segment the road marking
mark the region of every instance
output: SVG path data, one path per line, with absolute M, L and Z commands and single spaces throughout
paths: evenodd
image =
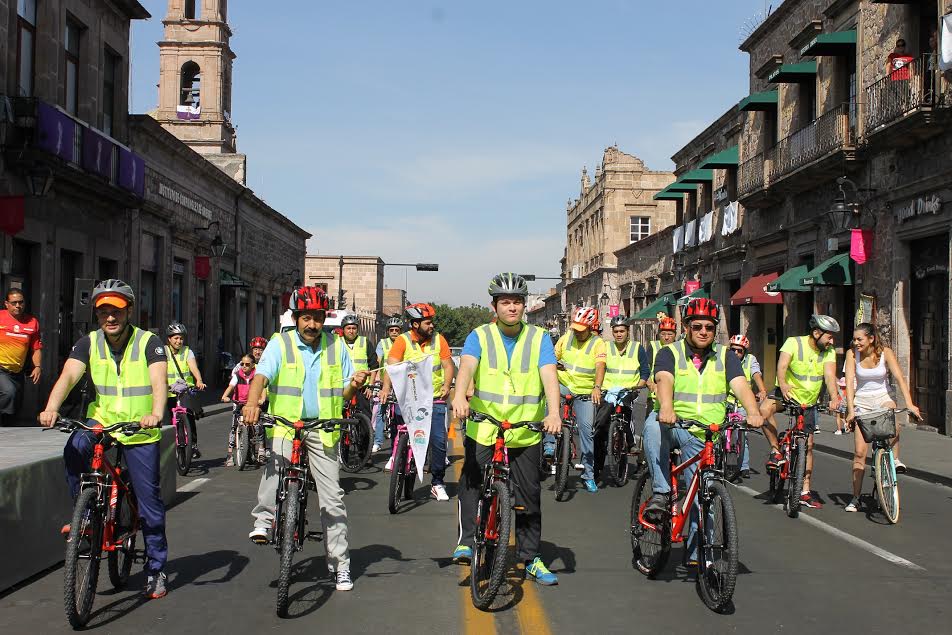
M 926 571 L 926 569 L 908 560 L 874 545 L 864 540 L 808 515 L 801 514 L 797 517 L 804 522 L 821 530 L 833 536 L 841 539 L 855 546 L 894 564 L 916 571 Z M 734 487 L 754 497 L 760 496 L 761 493 L 749 487 L 741 485 L 734 485 Z M 783 504 L 772 505 L 777 508 L 783 509 Z
M 176 489 L 177 492 L 189 492 L 198 489 L 202 485 L 210 480 L 210 478 L 196 478 Z
M 523 580 L 521 586 L 524 595 L 515 609 L 520 632 L 525 634 L 540 635 L 551 635 L 551 630 L 536 588 L 536 583 L 527 577 Z

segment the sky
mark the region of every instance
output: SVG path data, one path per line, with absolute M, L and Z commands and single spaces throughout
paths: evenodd
M 649 170 L 673 170 L 671 155 L 748 93 L 748 56 L 736 48 L 765 10 L 764 0 L 721 0 L 564 2 L 560 0 L 448 0 L 280 1 L 231 0 L 229 12 L 235 61 L 232 117 L 238 132 L 238 150 L 248 155 L 248 186 L 270 205 L 313 234 L 308 254 L 375 255 L 394 263 L 436 262 L 439 273 L 386 267 L 385 285 L 407 289 L 410 301 L 435 301 L 456 305 L 485 304 L 488 280 L 500 270 L 556 277 L 565 244 L 566 200 L 578 197 L 583 165 L 592 176 L 605 148 L 613 145 L 644 160 Z M 167 0 L 140 0 L 154 17 L 133 24 L 131 110 L 145 113 L 157 106 L 158 47 Z M 539 281 L 532 290 L 543 290 L 556 283 Z

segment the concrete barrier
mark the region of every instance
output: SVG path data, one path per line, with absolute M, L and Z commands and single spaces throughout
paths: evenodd
M 45 431 L 37 427 L 25 428 L 0 428 L 0 553 L 0 592 L 62 561 L 66 547 L 59 530 L 72 516 L 73 503 L 67 489 L 62 452 L 68 436 L 55 430 Z M 170 426 L 162 428 L 161 455 L 161 485 L 163 499 L 168 506 L 175 496 L 177 475 L 174 451 L 174 432 Z

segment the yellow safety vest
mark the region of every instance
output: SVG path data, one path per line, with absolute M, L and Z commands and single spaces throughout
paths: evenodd
M 195 380 L 188 366 L 187 362 L 189 350 L 184 344 L 177 355 L 170 346 L 166 345 L 165 347 L 168 360 L 167 377 L 167 382 L 170 387 L 179 379 L 182 378 L 188 386 L 195 386 Z M 169 396 L 175 396 L 170 390 Z M 182 374 L 180 375 L 178 371 L 180 367 Z M 178 361 L 178 367 L 175 366 Z
M 809 343 L 810 336 L 800 336 L 792 338 L 797 345 L 797 354 L 792 357 L 786 373 L 786 379 L 791 388 L 791 396 L 799 403 L 805 405 L 814 405 L 817 401 L 824 384 L 824 364 L 820 361 L 823 353 L 814 350 Z M 779 388 L 779 377 L 776 384 Z
M 364 336 L 358 336 L 352 344 L 341 338 L 347 348 L 354 366 L 355 371 L 369 370 L 371 361 L 367 359 L 367 338 Z
M 385 367 L 389 352 L 393 345 L 394 340 L 391 340 L 388 335 L 382 342 L 382 358 L 378 362 L 380 369 L 381 377 L 381 381 L 383 375 L 386 375 L 386 371 Z
M 640 348 L 640 343 L 630 340 L 624 350 L 619 352 L 614 341 L 610 341 L 606 345 L 608 349 L 604 382 L 605 389 L 622 388 L 631 388 L 640 382 L 640 362 L 639 358 Z
M 432 370 L 433 392 L 434 398 L 439 397 L 442 388 L 444 384 L 444 375 L 440 359 L 441 351 L 440 336 L 435 330 L 429 342 L 430 350 L 425 352 L 420 344 L 414 341 L 408 332 L 400 335 L 405 341 L 406 347 L 403 361 L 420 361 L 428 355 L 432 356 L 433 361 Z
M 703 373 L 699 373 L 692 360 L 688 357 L 686 340 L 682 339 L 665 347 L 674 353 L 675 363 L 673 404 L 675 413 L 679 418 L 696 420 L 706 424 L 720 424 L 725 420 L 727 396 L 729 389 L 726 370 L 728 352 L 726 347 L 714 344 L 714 357 L 703 366 Z M 704 431 L 699 428 L 693 428 L 690 432 L 701 439 L 705 437 Z M 658 403 L 655 410 L 661 410 Z
M 272 342 L 276 340 L 280 350 L 282 362 L 277 375 L 269 384 L 269 413 L 283 417 L 293 422 L 300 420 L 304 406 L 303 389 L 306 371 L 301 354 L 297 347 L 297 332 L 288 331 L 271 336 Z M 318 382 L 318 404 L 320 417 L 324 419 L 341 418 L 343 411 L 342 351 L 336 336 L 322 333 L 319 347 L 322 352 L 320 362 L 321 373 Z M 325 447 L 333 447 L 339 442 L 340 431 L 330 432 L 320 431 L 320 438 Z M 284 424 L 271 429 L 273 435 L 289 440 L 293 439 L 293 430 Z
M 587 341 L 578 348 L 574 348 L 575 338 L 575 330 L 570 330 L 568 334 L 563 337 L 562 355 L 560 361 L 565 369 L 558 371 L 559 382 L 573 394 L 590 394 L 595 385 L 596 363 L 594 349 L 599 338 L 593 332 Z
M 519 422 L 526 421 L 543 421 L 545 414 L 544 388 L 539 368 L 541 340 L 549 335 L 540 327 L 524 324 L 514 346 L 511 358 L 508 358 L 499 328 L 494 324 L 487 324 L 475 329 L 481 348 L 481 356 L 474 376 L 475 392 L 469 404 L 474 411 L 487 414 L 501 421 Z M 490 446 L 495 443 L 497 428 L 492 423 L 467 421 L 466 435 L 481 445 Z M 505 432 L 505 442 L 508 447 L 526 447 L 541 442 L 541 434 L 524 428 Z
M 132 331 L 123 353 L 121 367 L 117 369 L 103 331 L 99 330 L 90 333 L 89 373 L 96 390 L 96 399 L 87 407 L 87 417 L 107 426 L 118 423 L 139 422 L 143 417 L 152 413 L 153 395 L 147 359 L 147 346 L 151 333 L 131 326 Z M 131 435 L 111 434 L 117 442 L 124 445 L 136 445 L 158 442 L 161 438 L 161 432 L 157 427 Z

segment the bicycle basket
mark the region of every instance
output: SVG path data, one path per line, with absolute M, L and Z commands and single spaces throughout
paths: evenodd
M 895 415 L 892 410 L 881 410 L 857 415 L 855 420 L 865 441 L 868 443 L 875 441 L 881 441 L 890 439 L 896 436 L 896 428 Z

